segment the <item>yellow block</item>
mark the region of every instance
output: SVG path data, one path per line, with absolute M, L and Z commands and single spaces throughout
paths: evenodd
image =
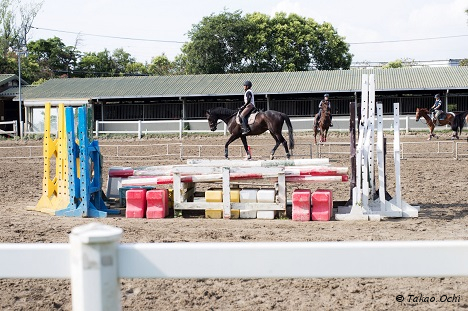
M 214 219 L 222 219 L 223 217 L 223 210 L 205 210 L 205 218 Z
M 205 191 L 205 201 L 208 202 L 221 202 L 223 201 L 222 197 L 223 199 L 222 191 L 220 190 L 209 190 Z
M 231 219 L 239 219 L 240 217 L 240 210 L 238 209 L 231 209 Z
M 240 203 L 240 189 L 234 189 L 236 190 L 231 190 L 230 193 L 230 202 L 233 203 Z

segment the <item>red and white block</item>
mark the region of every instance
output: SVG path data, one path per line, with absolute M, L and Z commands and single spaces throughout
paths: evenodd
M 312 193 L 311 204 L 312 202 L 311 213 L 311 217 L 313 221 L 329 221 L 332 215 L 333 204 L 332 191 L 327 189 L 318 189 Z
M 146 211 L 146 195 L 147 189 L 131 189 L 126 191 L 126 218 L 144 218 Z
M 310 189 L 295 189 L 292 194 L 292 221 L 310 221 L 311 217 L 311 193 Z
M 156 189 L 147 191 L 146 195 L 147 207 L 146 214 L 146 218 L 159 219 L 167 217 L 169 213 L 168 202 L 168 189 Z

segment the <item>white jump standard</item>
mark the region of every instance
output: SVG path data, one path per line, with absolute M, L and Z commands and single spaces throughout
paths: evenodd
M 394 103 L 394 149 L 393 154 L 395 166 L 395 197 L 388 201 L 385 197 L 386 193 L 385 174 L 384 144 L 383 125 L 383 109 L 381 103 L 377 104 L 377 161 L 379 185 L 379 197 L 374 201 L 376 195 L 374 173 L 374 157 L 373 153 L 374 139 L 375 92 L 374 75 L 369 75 L 363 75 L 362 88 L 361 121 L 359 128 L 359 139 L 356 150 L 356 187 L 353 188 L 352 197 L 352 206 L 338 207 L 338 211 L 335 215 L 335 220 L 379 220 L 384 217 L 390 217 L 394 218 L 403 217 L 418 217 L 419 206 L 411 206 L 402 199 L 401 190 L 400 170 L 399 103 Z

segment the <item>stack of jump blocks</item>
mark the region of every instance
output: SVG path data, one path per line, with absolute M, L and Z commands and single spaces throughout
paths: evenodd
M 109 171 L 109 177 L 108 190 L 113 188 L 116 195 L 119 188 L 135 188 L 126 191 L 127 217 L 148 217 L 149 206 L 148 191 L 141 188 L 148 187 L 155 187 L 159 185 L 173 185 L 174 210 L 204 210 L 206 218 L 254 218 L 273 219 L 278 212 L 286 213 L 286 183 L 333 182 L 348 182 L 347 167 L 330 167 L 328 159 L 302 159 L 300 160 L 252 161 L 198 160 L 189 160 L 187 165 L 144 167 L 132 169 L 127 167 L 113 168 Z M 329 220 L 331 215 L 332 198 L 331 191 L 317 191 L 312 195 L 309 189 L 308 206 L 301 209 L 309 209 L 304 220 Z M 197 200 L 195 188 L 196 183 L 215 183 L 223 185 L 221 189 L 206 190 L 204 200 Z M 265 179 L 270 180 L 273 189 L 256 189 L 253 180 Z M 301 191 L 293 193 L 293 206 L 296 197 Z M 246 185 L 249 188 L 239 189 L 239 183 Z M 157 204 L 164 204 L 162 198 Z M 311 203 L 314 206 L 311 217 Z M 165 211 L 165 206 L 158 207 Z M 159 215 L 166 215 L 166 211 Z M 117 182 L 117 188 L 113 186 Z
M 332 216 L 333 204 L 332 191 L 327 189 L 319 189 L 311 193 L 311 189 L 295 189 L 292 195 L 292 220 L 299 221 L 329 221 Z

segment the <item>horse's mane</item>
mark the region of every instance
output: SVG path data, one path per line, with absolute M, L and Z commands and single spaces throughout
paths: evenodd
M 210 109 L 209 112 L 210 114 L 218 116 L 228 116 L 232 115 L 236 113 L 236 110 L 234 110 L 222 107 L 215 107 L 217 108 Z

